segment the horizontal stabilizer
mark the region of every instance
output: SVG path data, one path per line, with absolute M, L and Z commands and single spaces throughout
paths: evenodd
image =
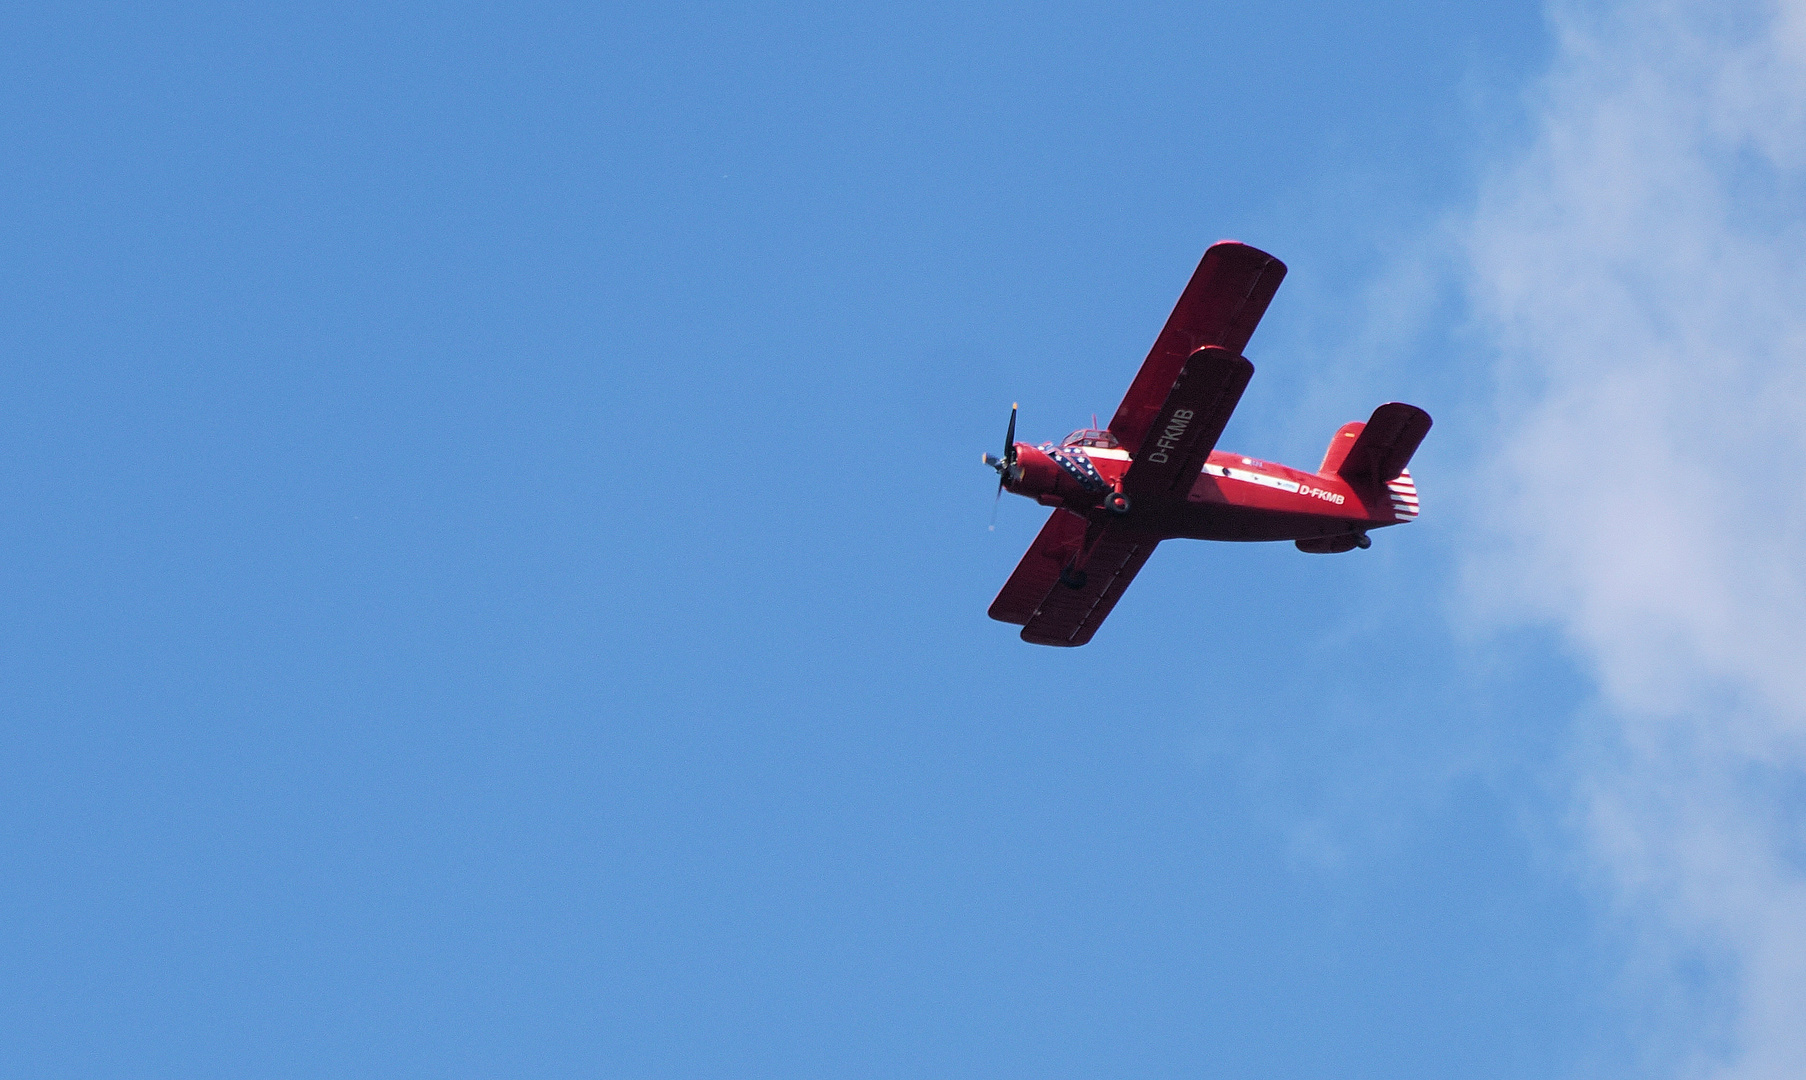
M 1385 483 L 1396 479 L 1405 469 L 1432 425 L 1431 417 L 1424 410 L 1408 404 L 1394 402 L 1381 405 L 1376 409 L 1335 467 L 1335 472 L 1352 483 Z M 1339 431 L 1325 460 L 1323 472 L 1329 471 L 1339 448 L 1336 444 L 1342 442 L 1355 426 L 1351 424 Z

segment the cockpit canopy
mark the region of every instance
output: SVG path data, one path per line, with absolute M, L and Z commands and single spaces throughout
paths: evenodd
M 1081 429 L 1071 433 L 1062 441 L 1061 446 L 1072 446 L 1095 447 L 1114 449 L 1119 447 L 1119 443 L 1113 434 L 1107 430 L 1089 429 Z

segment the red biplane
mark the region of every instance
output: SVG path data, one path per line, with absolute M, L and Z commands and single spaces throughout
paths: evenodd
M 993 619 L 1022 625 L 1021 638 L 1031 643 L 1071 647 L 1088 642 L 1161 540 L 1179 538 L 1233 541 L 1292 540 L 1301 551 L 1326 554 L 1370 547 L 1369 530 L 1415 519 L 1419 502 L 1407 464 L 1433 423 L 1425 411 L 1409 404 L 1383 403 L 1366 422 L 1347 423 L 1335 433 L 1319 470 L 1310 473 L 1214 448 L 1254 370 L 1241 353 L 1287 271 L 1282 262 L 1248 245 L 1224 241 L 1208 249 L 1107 428 L 1077 430 L 1057 445 L 1015 443 L 1016 410 L 1012 408 L 1003 457 L 983 456 L 1000 474 L 1000 487 L 1056 509 L 988 611 Z

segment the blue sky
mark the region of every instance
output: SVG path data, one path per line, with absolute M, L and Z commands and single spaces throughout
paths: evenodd
M 1757 970 L 1796 912 L 1787 815 L 1766 794 L 1795 783 L 1799 688 L 1786 679 L 1798 578 L 1763 593 L 1739 578 L 1674 589 L 1673 565 L 1755 564 L 1799 538 L 1798 498 L 1760 507 L 1774 552 L 1710 530 L 1601 550 L 1594 536 L 1647 537 L 1648 501 L 1546 527 L 1539 476 L 1575 459 L 1661 453 L 1604 422 L 1627 386 L 1661 417 L 1711 398 L 1708 425 L 1747 454 L 1800 458 L 1785 412 L 1751 428 L 1748 405 L 1790 393 L 1796 121 L 1785 108 L 1799 20 L 1785 7 L 1719 26 L 1690 8 L 1322 5 L 1087 5 L 151 8 L 62 5 L 3 23 L 0 495 L 4 502 L 0 1037 L 21 1076 L 1516 1076 L 1787 1075 L 1791 968 Z M 1045 513 L 1011 498 L 988 531 L 994 476 L 979 464 L 1019 400 L 1023 436 L 1039 442 L 1111 413 L 1205 245 L 1228 236 L 1273 251 L 1292 271 L 1248 351 L 1258 371 L 1222 446 L 1310 467 L 1337 426 L 1395 398 L 1428 407 L 1439 423 L 1413 465 L 1426 513 L 1363 552 L 1312 558 L 1283 545 L 1166 544 L 1090 647 L 1037 650 L 983 614 Z M 1674 237 L 1632 231 L 1622 217 L 1692 228 L 1673 278 L 1770 256 L 1765 329 L 1715 337 L 1736 362 L 1714 388 L 1637 366 L 1675 287 L 1642 257 Z M 1746 882 L 1663 852 L 1739 849 L 1774 873 Z M 1730 625 L 1770 626 L 1762 663 L 1712 659 Z M 1732 745 L 1670 800 L 1679 747 Z M 1670 143 L 1601 138 L 1682 113 L 1705 104 Z M 1698 192 L 1779 192 L 1744 222 Z M 1573 237 L 1599 241 L 1578 275 L 1541 275 Z M 1726 304 L 1696 325 L 1736 327 Z

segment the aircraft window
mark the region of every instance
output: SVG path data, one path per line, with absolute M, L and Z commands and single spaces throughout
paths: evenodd
M 1061 446 L 1080 446 L 1118 449 L 1119 443 L 1109 430 L 1081 429 L 1070 434 L 1062 442 Z

